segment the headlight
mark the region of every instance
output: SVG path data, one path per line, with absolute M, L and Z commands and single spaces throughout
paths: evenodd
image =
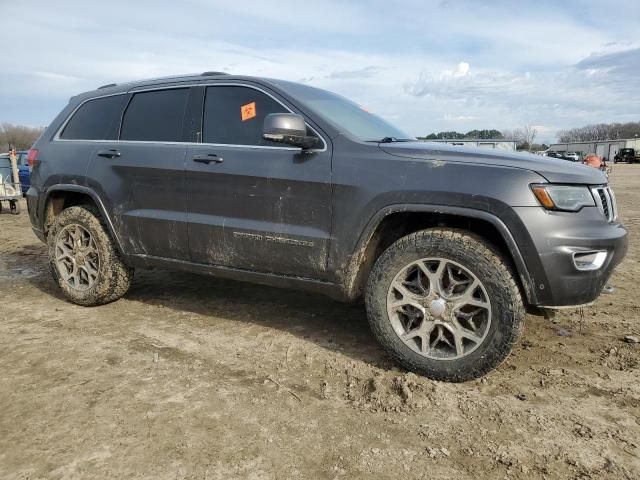
M 531 187 L 534 194 L 541 205 L 550 210 L 577 211 L 586 206 L 595 206 L 595 202 L 591 193 L 587 186 L 580 186 L 558 185 L 545 184 L 541 185 L 532 185 Z

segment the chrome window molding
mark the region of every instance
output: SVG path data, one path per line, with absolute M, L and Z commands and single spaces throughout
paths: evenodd
M 233 86 L 237 86 L 249 88 L 259 91 L 273 99 L 290 113 L 295 113 L 284 103 L 272 94 L 257 86 L 245 83 L 237 82 L 203 82 L 165 86 L 156 86 L 148 88 L 141 87 L 139 88 L 135 87 L 125 92 L 121 92 L 97 96 L 86 99 L 76 106 L 63 123 L 54 136 L 53 141 L 68 142 L 122 143 L 131 144 L 131 143 L 154 144 L 180 145 L 203 146 L 212 146 L 236 148 L 269 149 L 292 151 L 315 152 L 323 152 L 327 151 L 328 142 L 318 131 L 305 120 L 305 124 L 323 141 L 323 148 L 317 149 L 302 150 L 296 147 L 251 145 L 226 144 L 197 142 L 178 142 L 156 141 L 120 140 L 121 139 L 107 140 L 69 139 L 60 138 L 60 135 L 78 109 L 88 102 L 97 99 L 121 95 L 126 95 L 152 91 L 175 89 L 198 87 Z M 126 110 L 126 106 L 123 112 L 123 117 Z
M 169 145 L 200 146 L 215 146 L 219 147 L 259 149 L 269 149 L 293 151 L 299 151 L 302 149 L 295 147 L 284 147 L 272 146 L 250 145 L 223 144 L 209 143 L 184 142 L 166 141 L 154 141 L 132 140 L 94 140 L 72 139 L 59 139 L 60 142 L 82 142 L 118 144 L 146 144 Z M 323 150 L 318 150 L 315 149 L 307 151 L 325 151 Z

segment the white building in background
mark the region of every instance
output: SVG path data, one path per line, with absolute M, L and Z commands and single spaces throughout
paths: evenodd
M 640 138 L 634 138 L 632 139 L 623 139 L 585 142 L 563 143 L 552 144 L 547 151 L 566 152 L 576 152 L 583 154 L 593 153 L 611 161 L 621 148 L 633 148 L 637 151 L 640 150 Z
M 438 139 L 436 140 L 424 140 L 428 142 L 444 143 L 448 144 L 462 146 L 498 149 L 512 151 L 516 150 L 516 140 L 494 139 Z

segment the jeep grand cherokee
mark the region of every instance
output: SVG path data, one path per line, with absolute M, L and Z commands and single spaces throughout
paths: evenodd
M 628 233 L 619 222 L 615 196 L 600 171 L 553 158 L 421 142 L 343 97 L 313 87 L 284 81 L 208 72 L 203 74 L 107 86 L 73 97 L 29 152 L 33 170 L 27 198 L 34 233 L 48 244 L 51 269 L 56 282 L 70 301 L 87 306 L 101 305 L 124 296 L 132 282 L 134 269 L 160 266 L 283 287 L 312 290 L 350 301 L 364 296 L 369 323 L 379 342 L 405 367 L 435 379 L 462 381 L 483 375 L 505 360 L 521 332 L 525 311 L 593 303 L 626 251 Z

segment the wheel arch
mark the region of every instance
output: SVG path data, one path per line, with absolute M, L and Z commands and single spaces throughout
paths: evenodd
M 374 215 L 361 235 L 345 276 L 345 287 L 347 299 L 355 299 L 362 295 L 370 272 L 380 254 L 394 242 L 404 236 L 419 230 L 434 227 L 443 227 L 460 228 L 478 236 L 493 245 L 503 256 L 516 275 L 516 282 L 529 305 L 537 305 L 537 299 L 533 281 L 519 248 L 511 232 L 501 219 L 486 211 L 462 207 L 435 205 L 396 204 L 385 207 Z
M 42 219 L 43 231 L 45 235 L 56 217 L 63 210 L 69 207 L 78 205 L 89 204 L 93 205 L 98 209 L 103 220 L 109 231 L 110 236 L 113 238 L 118 249 L 121 254 L 125 253 L 122 246 L 111 219 L 103 203 L 97 193 L 88 187 L 80 185 L 68 184 L 56 184 L 47 189 L 44 201 Z

